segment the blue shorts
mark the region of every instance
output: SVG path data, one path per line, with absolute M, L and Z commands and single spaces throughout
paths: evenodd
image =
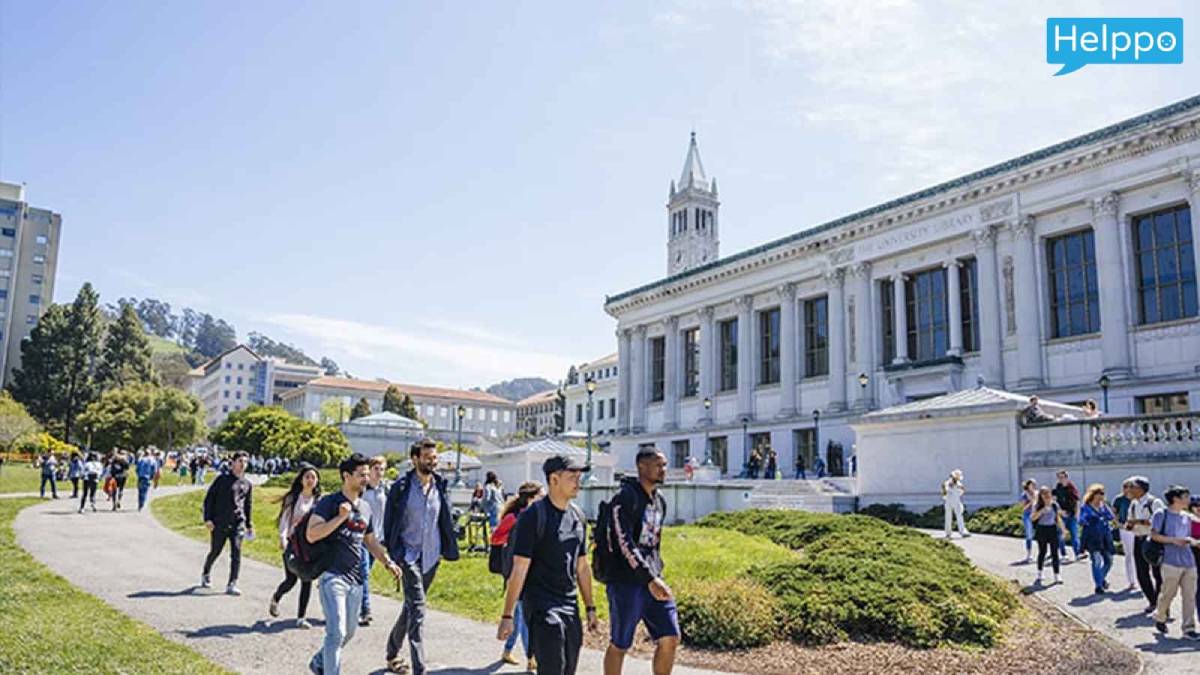
M 628 650 L 632 645 L 638 622 L 644 622 L 652 639 L 657 640 L 664 637 L 680 636 L 677 608 L 674 600 L 659 601 L 651 595 L 647 584 L 633 583 L 613 583 L 607 585 L 606 590 L 609 604 L 610 636 L 611 643 L 620 650 Z

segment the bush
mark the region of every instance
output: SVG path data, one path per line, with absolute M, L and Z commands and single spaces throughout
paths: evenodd
M 977 510 L 968 516 L 967 521 L 968 529 L 972 532 L 1014 537 L 1024 537 L 1024 531 L 1022 517 L 1022 506 L 1018 504 L 1004 506 L 984 507 Z
M 748 573 L 776 597 L 783 635 L 804 644 L 820 644 L 848 639 L 889 641 L 921 649 L 948 643 L 989 647 L 998 640 L 1002 623 L 1016 607 L 1016 597 L 996 581 L 975 569 L 957 546 L 933 539 L 912 529 L 894 526 L 870 516 L 822 514 L 793 511 L 747 511 L 710 515 L 699 523 L 763 536 L 802 553 L 796 559 L 761 563 Z
M 918 515 L 906 509 L 900 504 L 873 504 L 858 511 L 859 514 L 874 517 L 894 525 L 915 527 L 919 519 Z
M 322 494 L 328 494 L 340 490 L 342 485 L 338 468 L 318 468 L 319 482 Z M 293 471 L 276 475 L 270 478 L 264 483 L 262 487 L 281 488 L 286 489 L 290 487 L 297 473 Z
M 779 611 L 775 598 L 758 582 L 744 578 L 731 578 L 720 584 L 705 583 L 695 578 L 675 588 L 682 638 L 687 644 L 718 649 L 738 649 L 762 646 L 773 641 L 778 635 Z

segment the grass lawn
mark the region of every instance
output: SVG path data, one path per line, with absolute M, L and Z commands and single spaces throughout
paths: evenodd
M 20 509 L 40 501 L 36 499 L 0 499 L 0 604 L 0 673 L 55 673 L 78 672 L 113 673 L 228 673 L 187 647 L 169 641 L 148 626 L 125 616 L 96 598 L 76 589 L 40 564 L 16 544 L 11 525 Z
M 754 563 L 784 562 L 795 557 L 792 552 L 765 539 L 713 528 L 671 527 L 664 532 L 663 553 L 668 583 L 678 586 L 709 584 L 740 575 Z M 486 554 L 465 554 L 458 562 L 442 562 L 428 599 L 434 608 L 475 619 L 490 622 L 497 620 L 502 608 L 502 582 L 500 576 L 488 572 Z M 256 488 L 254 494 L 253 517 L 257 538 L 243 544 L 243 552 L 250 557 L 282 567 L 281 552 L 274 520 L 279 508 L 275 500 L 286 491 L 281 488 Z M 208 533 L 200 519 L 203 493 L 198 491 L 156 500 L 152 504 L 152 513 L 168 527 L 197 540 L 208 541 Z M 392 577 L 377 564 L 372 570 L 372 592 L 402 598 Z M 607 602 L 602 585 L 596 584 L 595 598 L 600 618 L 607 618 Z

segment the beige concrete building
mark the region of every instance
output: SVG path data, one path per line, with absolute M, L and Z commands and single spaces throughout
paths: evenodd
M 556 389 L 551 389 L 530 396 L 517 402 L 516 406 L 517 424 L 517 429 L 524 432 L 528 437 L 540 437 L 552 435 L 556 430 L 555 418 L 558 411 L 558 397 Z
M 191 371 L 192 381 L 190 391 L 203 402 L 207 424 L 211 429 L 224 421 L 228 414 L 252 405 L 273 405 L 281 403 L 281 395 L 321 376 L 323 370 L 318 366 L 298 365 L 259 355 L 245 345 L 239 345 Z
M 572 366 L 568 372 L 564 390 L 566 401 L 565 430 L 585 433 L 587 429 L 588 412 L 587 407 L 587 383 L 590 380 L 596 383 L 592 397 L 592 432 L 595 437 L 612 435 L 618 431 L 617 419 L 619 370 L 617 353 L 613 353 L 592 361 Z M 608 445 L 606 441 L 597 441 L 602 445 Z
M 20 343 L 31 331 L 45 309 L 52 302 L 61 227 L 61 216 L 48 210 L 32 207 L 27 203 L 22 185 L 0 182 L 0 373 L 1 385 L 7 385 L 11 373 L 20 363 Z

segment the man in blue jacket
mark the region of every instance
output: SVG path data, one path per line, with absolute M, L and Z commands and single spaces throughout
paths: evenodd
M 640 448 L 636 457 L 637 478 L 625 478 L 611 505 L 611 539 L 618 549 L 610 570 L 606 589 L 609 605 L 611 635 L 604 659 L 604 675 L 619 675 L 625 654 L 632 645 L 638 622 L 644 622 L 651 637 L 657 643 L 652 665 L 655 675 L 671 673 L 681 633 L 672 591 L 662 578 L 663 564 L 660 551 L 662 527 L 665 522 L 666 501 L 656 488 L 665 481 L 667 461 L 665 455 L 652 446 Z
M 459 554 L 447 480 L 436 474 L 438 455 L 436 441 L 424 439 L 411 446 L 410 457 L 414 468 L 393 484 L 387 496 L 384 524 L 386 546 L 393 560 L 401 567 L 404 598 L 404 607 L 389 635 L 386 656 L 388 672 L 406 673 L 404 661 L 399 655 L 405 636 L 409 638 L 412 675 L 424 675 L 427 668 L 424 648 L 423 631 L 426 612 L 426 596 L 435 576 L 440 559 L 458 560 Z

